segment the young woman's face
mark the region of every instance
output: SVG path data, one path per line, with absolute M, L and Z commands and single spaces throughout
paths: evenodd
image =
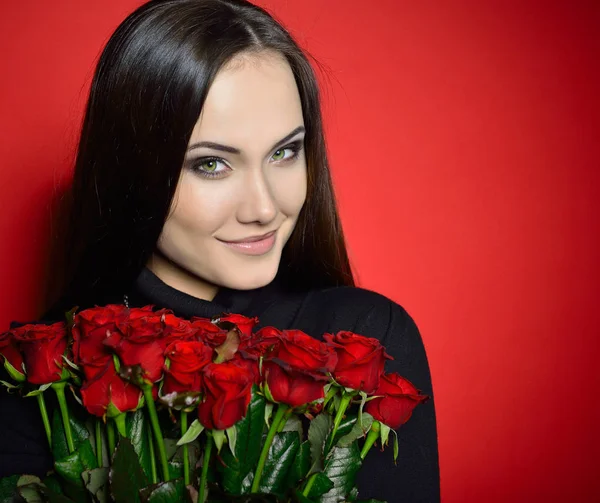
M 199 298 L 212 299 L 219 286 L 245 290 L 261 287 L 272 281 L 277 272 L 283 248 L 290 236 L 306 198 L 307 182 L 304 142 L 304 124 L 299 93 L 290 67 L 282 56 L 269 52 L 239 56 L 220 71 L 210 89 L 198 121 L 192 133 L 172 208 L 158 242 L 158 251 L 148 265 L 167 284 Z

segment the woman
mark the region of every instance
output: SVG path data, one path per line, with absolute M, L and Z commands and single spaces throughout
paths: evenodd
M 70 233 L 65 246 L 66 279 L 60 300 L 44 318 L 50 320 L 62 319 L 65 311 L 76 305 L 81 308 L 108 303 L 128 303 L 133 306 L 153 305 L 169 308 L 182 317 L 215 315 L 226 311 L 259 317 L 261 325 L 300 329 L 314 336 L 346 329 L 381 340 L 395 360 L 388 362 L 387 372 L 400 372 L 428 395 L 433 394 L 426 356 L 417 327 L 403 308 L 379 294 L 355 287 L 336 206 L 325 150 L 317 84 L 308 60 L 287 32 L 263 10 L 243 0 L 161 0 L 142 5 L 117 28 L 102 54 L 93 80 L 78 151 L 72 195 Z M 401 501 L 439 501 L 439 480 L 434 406 L 432 400 L 417 408 L 412 419 L 399 430 L 399 464 L 394 468 L 391 452 L 371 451 L 358 477 L 359 497 Z M 30 472 L 43 474 L 51 465 L 34 403 L 2 396 L 0 474 Z

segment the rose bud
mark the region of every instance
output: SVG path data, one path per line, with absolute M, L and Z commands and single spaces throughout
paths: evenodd
M 365 412 L 369 413 L 376 420 L 388 426 L 393 429 L 399 428 L 402 424 L 406 423 L 411 416 L 414 409 L 417 405 L 426 401 L 429 397 L 426 395 L 421 395 L 414 385 L 396 373 L 382 375 L 379 386 L 373 395 L 384 395 L 380 398 L 375 398 L 366 403 L 365 408 Z
M 164 326 L 162 318 L 166 311 L 153 312 L 142 309 L 132 308 L 129 312 L 129 316 L 124 320 L 120 320 L 117 324 L 118 333 L 106 339 L 103 343 L 114 350 L 124 366 L 133 366 L 138 365 L 143 369 L 145 378 L 151 382 L 156 382 L 161 378 L 165 361 L 164 352 L 169 341 L 164 336 Z
M 386 353 L 384 348 L 377 339 L 365 337 L 348 331 L 340 331 L 336 335 L 324 334 L 324 338 L 327 342 L 336 352 L 338 360 L 333 374 L 334 380 L 342 386 L 369 394 L 373 393 L 379 384 L 380 375 L 384 372 L 385 359 L 394 359 Z
M 0 363 L 9 364 L 18 372 L 23 375 L 24 373 L 23 364 L 24 362 L 23 357 L 18 348 L 17 343 L 11 331 L 0 334 Z
M 137 386 L 122 379 L 118 374 L 115 369 L 114 363 L 110 360 L 101 371 L 99 371 L 93 379 L 85 382 L 81 388 L 81 393 L 83 404 L 88 412 L 99 417 L 103 417 L 108 413 L 111 417 L 117 412 L 124 412 L 136 410 L 138 408 L 142 395 L 142 391 Z M 113 411 L 108 410 L 111 403 Z
M 234 360 L 219 364 L 212 363 L 204 367 L 202 388 L 204 395 L 203 400 L 198 407 L 198 415 L 200 423 L 206 428 L 211 429 L 224 430 L 232 426 L 246 415 L 247 410 L 251 397 L 253 378 L 252 372 L 247 369 L 236 364 Z
M 193 392 L 200 392 L 201 388 L 202 378 L 201 368 L 212 362 L 213 349 L 201 341 L 183 341 L 170 343 L 165 352 L 165 356 L 169 359 L 169 367 L 165 372 L 162 394 Z
M 64 322 L 59 322 L 51 325 L 35 324 L 30 324 L 19 327 L 11 331 L 20 348 L 23 352 L 28 381 L 33 384 L 45 384 L 61 380 L 62 369 L 66 364 L 63 357 L 67 347 L 67 337 L 66 326 Z
M 335 367 L 337 357 L 335 351 L 327 345 L 298 330 L 284 330 L 279 345 L 263 362 L 263 371 L 270 398 L 277 403 L 283 403 L 293 407 L 297 407 L 324 397 L 324 384 L 329 381 L 329 374 Z
M 87 379 L 92 379 L 94 375 L 103 369 L 112 358 L 112 352 L 103 342 L 117 331 L 117 323 L 127 318 L 128 309 L 124 306 L 111 304 L 104 307 L 96 307 L 81 311 L 74 316 L 74 324 L 72 331 L 74 342 L 73 350 L 75 363 L 82 367 Z M 151 308 L 143 308 L 149 311 Z

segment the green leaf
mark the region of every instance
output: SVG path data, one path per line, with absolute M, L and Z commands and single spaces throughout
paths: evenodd
M 54 466 L 57 474 L 69 482 L 83 487 L 83 482 L 80 474 L 86 470 L 97 468 L 97 461 L 89 440 L 85 440 L 72 454 L 68 455 L 61 459 L 55 461 Z
M 308 495 L 309 499 L 316 499 L 320 497 L 329 491 L 334 487 L 334 484 L 324 473 L 321 472 L 314 474 L 315 479 L 311 488 Z
M 26 397 L 31 397 L 36 396 L 42 393 L 49 388 L 52 384 L 53 383 L 49 383 L 41 385 L 38 389 L 37 389 L 30 392 L 23 396 Z
M 270 493 L 283 496 L 287 490 L 287 484 L 290 470 L 296 458 L 296 455 L 300 447 L 300 438 L 296 431 L 277 433 L 274 438 L 269 451 L 262 476 L 260 480 L 259 492 L 264 493 Z
M 270 421 L 272 414 L 274 406 L 274 404 L 270 402 L 267 402 L 265 406 L 265 414 L 264 419 L 265 417 L 265 423 L 267 427 L 270 427 Z
M 45 486 L 54 492 L 60 494 L 62 494 L 62 488 L 60 483 L 56 475 L 52 474 L 48 476 L 42 481 Z
M 4 367 L 11 378 L 18 382 L 23 382 L 26 380 L 26 376 L 21 372 L 18 370 L 5 358 L 4 361 Z
M 67 444 L 62 421 L 58 407 L 55 407 L 52 419 L 52 451 L 54 460 L 60 460 L 66 457 L 70 454 Z M 75 449 L 76 449 L 90 437 L 89 433 L 84 422 L 79 419 L 71 410 L 69 416 L 72 435 Z
M 310 450 L 311 446 L 308 439 L 300 444 L 300 447 L 297 452 L 296 457 L 289 475 L 288 487 L 296 487 L 300 480 L 304 479 L 310 468 L 311 464 L 311 459 Z
M 231 453 L 235 456 L 235 449 L 237 438 L 237 430 L 235 426 L 235 425 L 225 430 L 227 437 Z
M 336 503 L 344 500 L 351 491 L 355 485 L 356 476 L 362 464 L 357 443 L 352 443 L 349 447 L 345 448 L 335 446 L 330 452 L 326 460 L 323 472 L 333 483 L 334 487 L 321 497 L 321 503 Z
M 220 453 L 224 442 L 225 442 L 225 431 L 223 430 L 218 430 L 214 429 L 216 430 L 212 430 L 213 439 L 218 453 Z
M 10 390 L 18 389 L 22 387 L 23 386 L 17 385 L 15 385 L 3 380 L 0 380 L 0 384 L 1 384 L 6 387 L 9 393 L 12 391 Z
M 235 455 L 228 449 L 221 452 L 221 462 L 216 465 L 222 477 L 221 482 L 223 488 L 228 494 L 235 495 L 246 494 L 250 488 L 254 471 L 257 465 L 260 454 L 265 423 L 265 413 L 266 403 L 264 397 L 257 392 L 257 388 L 254 388 L 249 406 L 245 417 L 236 423 L 237 432 L 236 436 Z
M 186 432 L 177 443 L 178 447 L 183 445 L 194 441 L 201 434 L 205 427 L 200 423 L 198 419 L 196 419 L 191 424 Z
M 310 469 L 308 475 L 317 472 L 322 471 L 324 463 L 323 457 L 324 455 L 324 445 L 333 425 L 333 420 L 330 414 L 325 413 L 321 413 L 314 418 L 311 422 L 308 433 L 308 437 L 311 447 L 311 456 L 312 464 Z
M 387 445 L 388 443 L 389 436 L 391 429 L 390 427 L 382 423 L 380 423 L 380 434 L 381 446 L 383 447 Z
M 93 495 L 94 501 L 101 503 L 105 503 L 108 502 L 108 481 L 109 469 L 105 467 L 84 471 L 81 475 L 86 489 L 89 493 Z
M 28 503 L 43 503 L 43 500 L 41 490 L 42 488 L 41 481 L 38 477 L 30 475 L 24 475 L 19 477 L 16 484 L 18 493 L 21 498 Z
M 12 475 L 14 476 L 5 477 L 0 479 L 0 502 L 4 502 L 9 503 L 17 496 L 17 483 L 21 475 Z
M 142 468 L 147 478 L 151 479 L 151 452 L 149 442 L 149 434 L 150 427 L 149 422 L 146 418 L 144 410 L 138 410 L 132 413 L 128 413 L 126 417 L 126 426 L 127 438 L 129 438 L 138 457 Z
M 181 462 L 174 461 L 170 460 L 172 461 L 168 461 L 169 473 L 169 478 L 170 480 L 174 480 L 178 478 L 183 477 L 183 463 Z
M 141 467 L 136 453 L 129 439 L 125 438 L 121 438 L 115 452 L 109 474 L 110 490 L 112 497 L 116 503 L 129 503 L 140 502 L 139 489 L 148 486 L 148 481 Z
M 351 430 L 345 435 L 340 438 L 335 444 L 341 447 L 347 447 L 358 439 L 362 437 L 367 433 L 371 426 L 373 421 L 373 417 L 367 413 L 363 413 L 362 420 L 362 428 L 356 418 Z
M 186 500 L 185 495 L 185 486 L 182 478 L 179 479 L 161 483 L 147 487 L 141 490 L 141 496 L 145 503 L 178 503 Z
M 301 440 L 303 438 L 303 430 L 302 423 L 299 417 L 295 415 L 290 415 L 284 425 L 283 429 L 281 431 L 285 432 L 290 431 L 296 431 L 299 435 Z

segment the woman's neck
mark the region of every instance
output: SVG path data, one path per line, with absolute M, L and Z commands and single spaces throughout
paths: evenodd
M 219 289 L 217 285 L 205 281 L 192 274 L 179 266 L 160 253 L 154 253 L 151 257 L 147 264 L 148 269 L 154 273 L 159 279 L 167 285 L 175 289 L 198 299 L 212 301 L 215 297 Z

